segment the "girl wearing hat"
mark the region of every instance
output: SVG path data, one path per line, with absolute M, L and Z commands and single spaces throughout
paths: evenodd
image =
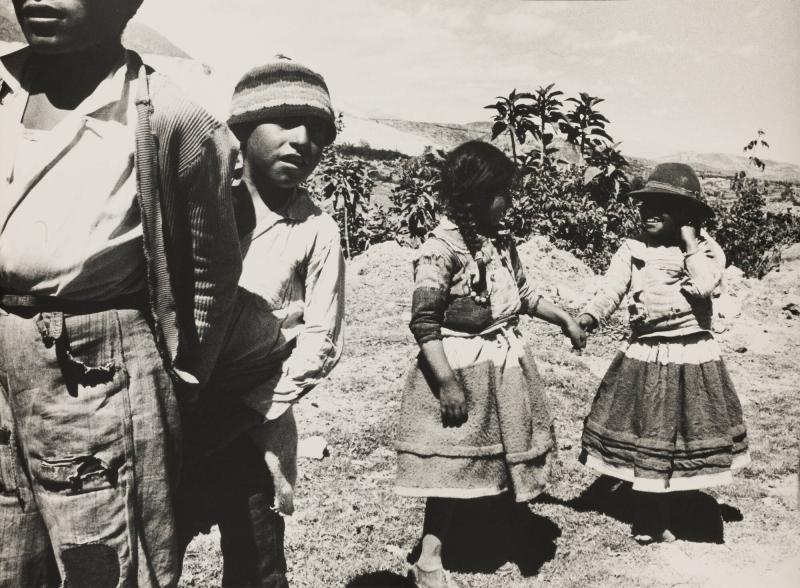
M 414 288 L 410 328 L 421 349 L 406 379 L 398 428 L 398 469 L 395 489 L 401 495 L 427 497 L 420 557 L 411 570 L 417 585 L 425 588 L 452 586 L 442 566 L 442 545 L 460 500 L 510 493 L 519 503 L 531 500 L 545 488 L 554 444 L 552 421 L 536 366 L 517 329 L 520 314 L 528 314 L 559 326 L 577 349 L 585 346 L 585 335 L 571 316 L 540 296 L 527 281 L 511 237 L 501 229 L 501 221 L 510 204 L 509 190 L 516 170 L 512 162 L 495 146 L 472 140 L 454 149 L 446 158 L 441 174 L 440 199 L 446 214 L 421 247 L 414 263 Z
M 668 493 L 693 490 L 731 482 L 731 472 L 749 463 L 746 432 L 740 403 L 711 331 L 712 294 L 721 283 L 726 258 L 718 245 L 704 230 L 698 230 L 701 221 L 713 215 L 712 209 L 698 198 L 702 188 L 691 166 L 670 162 L 656 166 L 644 188 L 628 194 L 639 202 L 644 231 L 640 239 L 627 239 L 614 256 L 599 290 L 577 319 L 584 330 L 591 330 L 611 315 L 624 299 L 630 316 L 631 335 L 618 352 L 601 383 L 584 424 L 581 461 L 601 473 L 632 482 L 638 503 L 633 532 L 639 542 L 675 540 L 670 530 Z
M 337 363 L 343 347 L 344 265 L 337 223 L 317 206 L 301 184 L 319 164 L 323 150 L 336 136 L 335 120 L 324 78 L 305 66 L 286 58 L 249 70 L 235 87 L 228 124 L 240 142 L 243 162 L 241 180 L 233 184 L 241 219 L 250 217 L 250 224 L 239 228 L 246 243 L 237 306 L 218 364 L 188 428 L 187 453 L 198 457 L 189 466 L 183 480 L 183 495 L 178 504 L 187 544 L 193 534 L 219 524 L 224 564 L 222 586 L 287 587 L 283 542 L 285 525 L 280 515 L 292 513 L 296 465 L 297 433 L 291 407 L 321 381 Z

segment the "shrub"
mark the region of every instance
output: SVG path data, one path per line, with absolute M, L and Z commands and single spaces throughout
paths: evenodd
M 766 210 L 766 196 L 770 189 L 770 183 L 747 177 L 742 173 L 733 178 L 732 188 L 736 195 L 735 201 L 729 205 L 719 201 L 714 205 L 716 216 L 709 225 L 709 229 L 726 254 L 728 264 L 736 265 L 749 277 L 761 277 L 772 269 L 780 249 L 789 244 L 800 241 L 800 218 L 790 212 L 774 213 Z
M 365 250 L 374 240 L 375 224 L 370 220 L 371 212 L 369 202 L 374 184 L 371 164 L 361 159 L 340 156 L 335 149 L 326 150 L 324 156 L 313 176 L 308 181 L 312 192 L 317 198 L 327 201 L 332 215 L 339 225 L 343 251 L 348 258 Z
M 389 212 L 394 220 L 392 228 L 396 238 L 402 241 L 406 238 L 414 245 L 418 244 L 436 224 L 439 208 L 437 199 L 440 173 L 441 155 L 429 152 L 424 155 L 406 160 L 398 165 L 395 176 L 396 184 L 392 191 L 392 205 Z
M 525 241 L 535 234 L 546 236 L 556 247 L 572 252 L 596 271 L 606 270 L 611 257 L 624 238 L 639 234 L 639 216 L 636 207 L 623 195 L 616 193 L 605 193 L 600 199 L 592 190 L 593 184 L 588 185 L 584 183 L 585 166 L 558 166 L 545 161 L 544 165 L 536 167 L 523 177 L 514 190 L 514 204 L 509 214 L 509 224 L 514 238 Z

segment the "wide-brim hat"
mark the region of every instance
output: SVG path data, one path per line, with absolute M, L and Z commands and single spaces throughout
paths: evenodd
M 714 211 L 703 199 L 702 187 L 696 174 L 690 165 L 679 163 L 663 163 L 657 165 L 646 181 L 644 187 L 627 193 L 630 198 L 643 202 L 661 202 L 679 204 L 692 211 L 694 215 L 704 218 L 714 217 Z
M 320 120 L 325 124 L 326 134 L 326 144 L 332 143 L 337 135 L 336 122 L 327 85 L 320 74 L 306 66 L 290 59 L 280 56 L 275 61 L 250 69 L 237 83 L 232 97 L 228 125 L 236 132 L 237 128 L 252 126 L 271 120 L 294 117 L 310 117 Z

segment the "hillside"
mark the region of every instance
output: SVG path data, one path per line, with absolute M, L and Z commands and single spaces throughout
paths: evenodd
M 475 588 L 613 586 L 742 588 L 752 586 L 795 587 L 800 561 L 797 492 L 797 440 L 800 406 L 793 359 L 800 348 L 795 316 L 785 316 L 781 308 L 798 290 L 800 260 L 763 280 L 744 280 L 732 270 L 727 277 L 728 293 L 737 303 L 716 331 L 742 402 L 751 442 L 753 464 L 730 485 L 698 492 L 676 543 L 640 547 L 630 536 L 630 487 L 610 485 L 579 464 L 581 425 L 597 386 L 619 342 L 619 320 L 591 338 L 583 356 L 572 353 L 558 329 L 542 321 L 523 320 L 520 329 L 534 352 L 556 422 L 559 454 L 549 491 L 536 501 L 518 506 L 514 512 L 522 528 L 511 545 L 500 522 L 510 515 L 500 504 L 485 503 L 484 510 L 459 522 L 446 557 L 460 587 Z M 408 329 L 413 251 L 391 242 L 376 245 L 347 263 L 346 347 L 339 366 L 297 407 L 296 416 L 301 438 L 319 434 L 327 439 L 330 455 L 323 460 L 300 459 L 295 515 L 287 519 L 286 545 L 291 585 L 300 588 L 331 586 L 354 588 L 411 587 L 404 577 L 408 558 L 420 534 L 423 500 L 395 496 L 393 489 L 396 461 L 393 446 L 404 373 L 417 349 Z M 574 310 L 596 286 L 596 276 L 579 260 L 538 238 L 520 246 L 520 256 L 530 279 L 557 302 Z M 180 588 L 218 585 L 221 567 L 217 529 L 196 539 L 189 548 Z M 712 524 L 716 510 L 725 520 L 724 527 Z
M 190 59 L 188 54 L 176 46 L 165 37 L 147 25 L 134 20 L 130 23 L 125 32 L 124 38 L 126 46 L 141 53 L 160 55 L 167 57 Z M 12 8 L 7 0 L 0 0 L 0 42 L 24 42 L 24 38 L 18 25 Z

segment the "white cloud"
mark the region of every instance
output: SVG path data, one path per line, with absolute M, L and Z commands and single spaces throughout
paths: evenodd
M 751 43 L 747 43 L 739 48 L 734 53 L 739 56 L 746 58 L 752 57 L 758 53 L 758 48 L 755 44 Z
M 625 46 L 635 44 L 640 44 L 650 40 L 652 37 L 651 35 L 643 34 L 637 31 L 618 31 L 610 42 L 610 46 L 615 47 Z

